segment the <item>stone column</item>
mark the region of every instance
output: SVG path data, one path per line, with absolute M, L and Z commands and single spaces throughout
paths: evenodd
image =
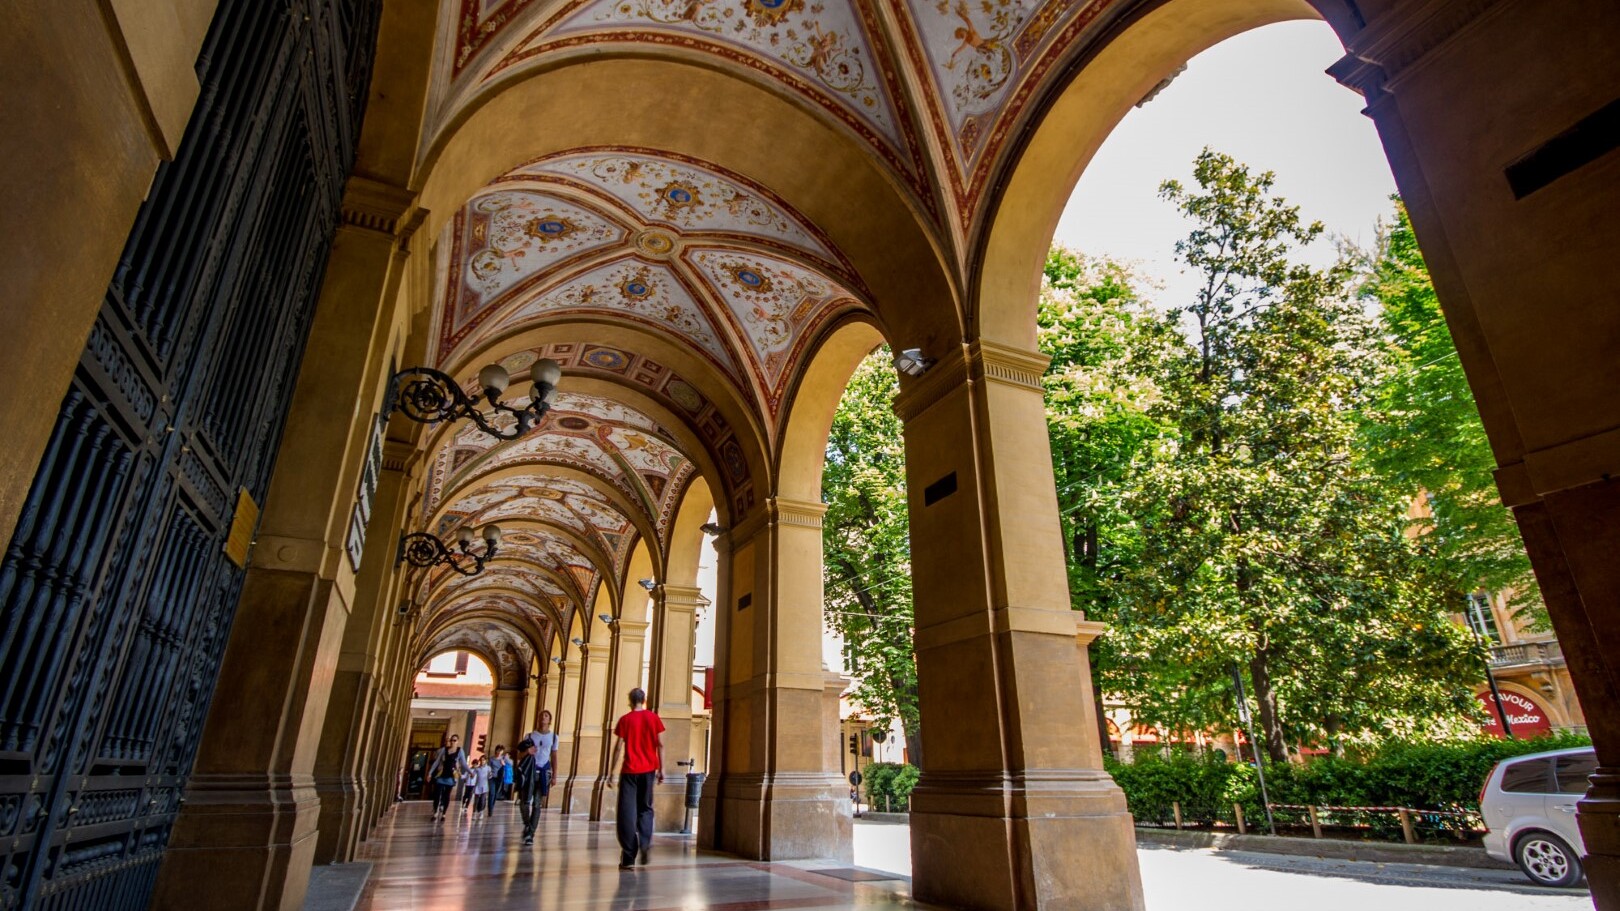
M 387 633 L 401 621 L 392 603 L 397 582 L 393 557 L 397 539 L 392 530 L 399 528 L 410 505 L 402 494 L 417 483 L 414 473 L 406 471 L 411 449 L 405 444 L 390 441 L 385 447 L 383 465 L 372 507 L 374 534 L 368 534 L 357 579 L 356 606 L 344 630 L 343 647 L 333 681 L 315 769 L 316 790 L 321 802 L 318 842 L 314 862 L 320 864 L 349 862 L 366 826 L 364 808 L 376 758 L 368 748 L 375 706 L 381 697 L 380 676 Z
M 665 584 L 655 593 L 654 610 L 658 640 L 654 642 L 655 679 L 650 682 L 649 701 L 665 724 L 665 784 L 655 789 L 655 823 L 659 831 L 679 831 L 684 821 L 685 775 L 690 769 L 676 764 L 693 757 L 692 728 L 692 668 L 695 645 L 695 611 L 708 603 L 698 588 Z
M 152 900 L 153 908 L 297 909 L 302 903 L 315 850 L 319 804 L 313 774 L 324 723 L 355 598 L 355 575 L 345 548 L 352 511 L 386 378 L 392 311 L 379 305 L 403 261 L 393 235 L 397 217 L 408 203 L 409 195 L 359 179 L 350 183 L 257 536 L 184 805 L 173 832 Z
M 611 648 L 609 641 L 590 642 L 583 650 L 584 670 L 581 677 L 570 773 L 563 789 L 563 812 L 568 813 L 589 813 L 591 792 L 596 781 L 600 778 L 602 764 L 603 723 Z
M 488 739 L 488 748 L 491 756 L 497 745 L 505 746 L 509 751 L 514 748 L 519 737 L 523 719 L 524 688 L 522 684 L 497 686 L 493 694 Z
M 1615 355 L 1620 332 L 1615 251 L 1620 245 L 1620 165 L 1610 137 L 1615 84 L 1620 84 L 1620 5 L 1578 1 L 1558 4 L 1508 3 L 1388 4 L 1346 41 L 1347 56 L 1329 72 L 1365 95 L 1420 244 L 1498 463 L 1497 486 L 1516 516 L 1596 748 L 1600 766 L 1578 811 L 1593 902 L 1602 911 L 1620 911 L 1620 635 L 1620 399 L 1620 358 Z
M 1143 905 L 1132 824 L 1122 792 L 1102 769 L 1085 649 L 1075 647 L 1083 615 L 1070 607 L 1040 379 L 1046 357 L 980 342 L 954 357 L 943 356 L 927 375 L 907 385 L 894 404 L 905 425 L 919 691 L 925 763 L 911 811 L 914 892 L 920 900 L 984 909 L 1141 909 Z
M 594 784 L 592 798 L 592 820 L 611 821 L 616 818 L 616 799 L 606 786 L 610 781 L 617 782 L 618 769 L 609 767 L 614 736 L 613 729 L 618 717 L 628 710 L 627 693 L 638 684 L 649 622 L 621 618 L 614 625 L 611 658 L 611 677 L 606 684 L 602 718 L 602 732 L 599 764 L 600 772 Z M 664 737 L 667 757 L 669 734 L 666 730 Z
M 720 610 L 729 613 L 722 664 L 726 677 L 722 738 L 723 774 L 719 781 L 713 826 L 720 849 L 757 859 L 829 858 L 852 862 L 852 819 L 837 762 L 827 767 L 825 741 L 838 736 L 837 727 L 827 730 L 824 714 L 825 673 L 821 661 L 822 624 L 821 521 L 824 505 L 777 498 L 731 532 L 731 603 Z
M 557 689 L 557 704 L 554 710 L 554 729 L 558 737 L 553 803 L 560 808 L 567 807 L 562 798 L 562 788 L 575 766 L 574 757 L 574 747 L 577 731 L 578 711 L 585 663 L 582 654 L 565 659 L 561 667 L 561 684 Z

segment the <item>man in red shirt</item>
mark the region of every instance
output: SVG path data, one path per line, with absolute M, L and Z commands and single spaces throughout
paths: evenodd
M 621 870 L 631 869 L 636 862 L 647 864 L 654 825 L 654 785 L 664 781 L 661 733 L 666 729 L 658 715 L 645 707 L 646 695 L 642 689 L 636 687 L 629 692 L 630 711 L 618 719 L 614 727 L 615 741 L 609 767 L 617 766 L 622 751 L 625 759 L 620 769 L 616 821 L 617 836 L 621 847 Z

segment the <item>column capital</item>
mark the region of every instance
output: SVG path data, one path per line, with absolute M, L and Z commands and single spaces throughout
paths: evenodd
M 1044 392 L 1041 379 L 1050 362 L 1049 357 L 1037 351 L 1031 351 L 986 340 L 979 340 L 963 346 L 960 352 L 940 359 L 924 376 L 902 390 L 894 399 L 893 409 L 902 422 L 909 422 L 942 400 L 951 392 L 968 385 L 984 382 L 1013 386 L 1039 393 Z
M 348 180 L 340 206 L 340 218 L 343 225 L 406 240 L 419 224 L 426 212 L 420 209 L 411 210 L 417 195 L 408 189 L 355 174 Z
M 615 623 L 614 635 L 624 638 L 637 638 L 644 637 L 646 630 L 651 625 L 648 621 L 621 619 Z
M 711 603 L 703 594 L 699 588 L 687 586 L 678 586 L 665 584 L 662 588 L 664 606 L 669 609 L 691 612 L 697 608 L 707 606 Z

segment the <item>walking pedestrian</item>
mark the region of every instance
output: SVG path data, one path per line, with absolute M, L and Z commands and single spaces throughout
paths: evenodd
M 620 870 L 629 870 L 637 862 L 643 865 L 648 863 L 654 824 L 654 785 L 664 782 L 662 734 L 665 727 L 658 715 L 645 707 L 646 696 L 642 689 L 635 688 L 629 691 L 630 711 L 618 719 L 614 727 L 615 740 L 609 767 L 619 766 L 621 750 L 624 758 L 619 774 L 616 825 L 617 835 L 621 848 Z M 607 786 L 614 787 L 611 778 Z
M 447 810 L 451 794 L 460 776 L 468 770 L 468 764 L 459 744 L 459 736 L 451 734 L 445 745 L 438 750 L 427 774 L 428 779 L 433 782 L 433 819 L 438 820 L 443 818 Z
M 465 810 L 471 805 L 476 779 L 474 772 L 480 761 L 476 757 L 463 773 L 461 781 L 462 786 L 461 799 L 462 808 Z
M 509 799 L 513 788 L 514 774 L 514 760 L 512 756 L 507 754 L 504 747 L 498 747 L 498 754 L 502 762 L 500 769 L 500 777 L 501 781 L 499 791 L 501 799 Z M 493 812 L 493 799 L 491 805 L 491 812 Z
M 491 770 L 489 762 L 482 759 L 474 762 L 472 771 L 473 775 L 473 818 L 485 812 L 486 803 L 489 803 L 491 775 Z
M 534 835 L 539 819 L 539 802 L 542 795 L 542 780 L 544 772 L 539 766 L 537 760 L 538 749 L 528 737 L 519 743 L 517 750 L 518 758 L 514 772 L 514 792 L 523 823 L 523 845 L 533 845 Z
M 555 777 L 558 741 L 558 737 L 552 729 L 552 713 L 548 710 L 544 710 L 540 713 L 538 730 L 529 733 L 526 738 L 535 745 L 536 755 L 536 765 L 541 773 L 538 783 L 539 793 L 539 806 L 543 806 L 549 797 L 549 791 Z

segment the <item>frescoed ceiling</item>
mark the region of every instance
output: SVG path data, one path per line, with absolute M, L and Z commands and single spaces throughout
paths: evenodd
M 441 31 L 444 48 L 433 91 L 434 122 L 443 123 L 500 79 L 526 67 L 539 68 L 594 49 L 628 46 L 649 54 L 706 54 L 733 71 L 805 103 L 855 135 L 930 209 L 937 191 L 962 227 L 970 224 L 988 177 L 988 165 L 1004 147 L 1036 91 L 1086 32 L 1117 6 L 1116 0 L 562 0 L 558 2 L 460 0 L 457 21 Z
M 548 157 L 512 170 L 472 199 L 446 225 L 436 247 L 441 285 L 437 338 L 437 363 L 456 367 L 494 340 L 561 319 L 596 318 L 660 333 L 701 354 L 728 383 L 753 402 L 768 427 L 779 413 L 795 364 L 820 327 L 839 314 L 865 308 L 847 262 L 818 231 L 769 193 L 711 165 L 651 150 L 599 149 Z

